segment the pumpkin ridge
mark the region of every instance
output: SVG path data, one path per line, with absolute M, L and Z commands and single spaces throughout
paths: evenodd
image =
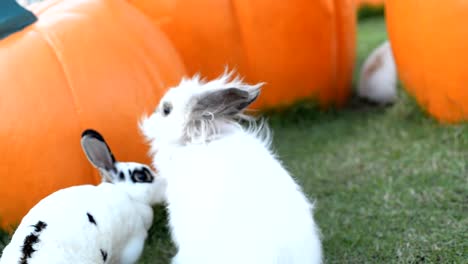
M 71 100 L 73 104 L 74 111 L 75 109 L 77 126 L 84 130 L 83 126 L 84 127 L 80 117 L 80 108 L 78 105 L 77 99 L 71 84 L 71 80 L 70 79 L 69 74 L 65 68 L 63 61 L 58 54 L 57 49 L 53 44 L 53 40 L 47 37 L 48 35 L 41 30 L 36 26 L 33 31 L 37 32 L 43 39 L 46 44 L 46 46 L 50 48 L 62 72 L 71 96 Z M 98 179 L 98 175 L 94 171 L 91 165 L 86 165 L 89 171 L 89 175 L 94 175 L 94 179 Z
M 427 89 L 428 85 L 426 70 L 427 60 L 426 58 L 427 56 L 424 48 L 423 48 L 419 45 L 422 55 L 421 59 L 422 63 L 420 66 L 422 69 L 422 77 L 423 89 Z M 425 27 L 426 25 L 425 19 L 420 19 L 417 21 L 421 30 L 419 34 L 424 36 L 426 32 L 423 34 L 421 32 Z M 432 99 L 425 97 L 424 107 L 426 111 L 430 111 L 431 106 L 430 106 Z M 422 9 L 424 4 L 420 2 L 416 2 L 421 6 L 417 9 L 420 10 Z
M 333 84 L 330 88 L 333 94 L 339 94 L 338 90 L 339 80 L 338 81 L 340 70 L 340 66 L 339 64 L 341 59 L 339 46 L 340 42 L 340 34 L 339 29 L 340 31 L 339 19 L 337 10 L 338 4 L 335 2 L 338 0 L 334 0 L 333 3 L 333 31 L 334 39 L 333 37 L 334 45 L 333 43 L 334 51 L 333 49 L 334 57 L 334 73 Z M 328 97 L 327 100 L 329 100 Z
M 154 72 L 156 73 L 157 76 L 153 76 L 154 74 L 147 74 L 153 87 L 163 87 L 165 86 L 161 76 L 159 68 L 157 64 L 152 65 L 152 67 L 149 67 L 148 64 L 147 60 L 143 60 L 143 63 L 144 67 L 146 73 L 151 72 L 149 68 L 155 68 Z M 110 16 L 111 15 L 113 19 L 113 23 L 117 23 L 119 24 L 119 28 L 125 28 L 127 32 L 129 32 L 132 36 L 132 38 L 122 38 L 124 42 L 125 40 L 126 45 L 131 45 L 129 39 L 137 38 L 138 36 L 134 31 L 132 28 L 130 28 L 120 20 L 114 12 L 111 12 Z M 128 6 L 135 9 L 136 12 L 140 13 L 145 16 L 148 16 L 140 10 L 133 6 L 127 3 Z M 155 90 L 154 89 L 150 89 L 152 94 L 154 98 L 158 98 L 158 97 Z M 108 8 L 112 8 L 109 3 L 110 2 L 106 1 L 106 5 Z M 160 85 L 156 85 L 157 82 Z
M 245 51 L 241 53 L 243 58 L 244 59 L 239 61 L 244 61 L 243 65 L 237 65 L 238 68 L 240 68 L 240 66 L 245 67 L 243 72 L 250 72 L 249 69 L 250 69 L 249 56 L 247 55 L 248 51 L 247 46 L 245 43 L 245 38 L 244 40 L 243 35 L 238 13 L 238 9 L 236 7 L 235 0 L 229 0 L 230 11 L 236 26 L 237 35 L 239 40 L 239 43 L 241 47 L 240 50 L 241 50 Z M 240 69 L 235 69 L 233 69 L 237 71 Z
M 152 86 L 153 87 L 164 87 L 166 90 L 168 85 L 164 80 L 163 76 L 161 74 L 162 70 L 160 70 L 161 66 L 157 63 L 149 65 L 149 60 L 143 60 L 142 62 L 143 68 L 146 72 Z M 115 11 L 110 14 L 113 19 L 113 23 L 119 25 L 119 28 L 125 28 L 128 34 L 132 36 L 132 38 L 122 38 L 123 41 L 125 41 L 126 45 L 133 46 L 129 39 L 139 38 L 140 35 L 136 33 L 132 27 L 128 27 L 118 16 L 120 16 L 120 12 Z M 126 2 L 121 2 L 139 14 L 143 15 L 145 18 L 150 19 L 147 14 L 140 9 Z M 116 4 L 115 0 L 110 1 L 106 1 L 105 5 L 109 8 Z M 160 97 L 155 89 L 150 89 L 152 94 L 155 99 Z M 174 45 L 165 32 L 164 34 L 169 44 Z M 141 49 L 147 49 L 147 46 L 142 46 Z M 148 52 L 142 51 L 143 55 Z M 121 9 L 115 8 L 113 10 L 119 10 Z M 159 28 L 159 25 L 154 25 Z
M 320 104 L 323 108 L 323 106 L 328 107 L 330 103 L 330 94 L 336 94 L 338 79 L 337 81 L 338 75 L 338 67 L 337 65 L 339 60 L 338 55 L 338 37 L 337 28 L 338 30 L 337 22 L 338 24 L 336 10 L 337 6 L 334 0 L 328 2 L 331 9 L 332 16 L 331 22 L 332 24 L 331 29 L 332 31 L 330 35 L 332 36 L 330 46 L 332 47 L 331 51 L 332 55 L 331 57 L 332 65 L 333 70 L 331 72 L 332 76 L 329 87 L 328 89 L 320 89 L 317 91 L 317 95 L 321 102 Z
M 354 67 L 355 55 L 350 55 L 346 44 L 354 46 L 353 47 L 355 50 L 355 41 L 353 38 L 353 42 L 345 40 L 350 36 L 345 35 L 347 32 L 352 31 L 356 28 L 355 26 L 351 27 L 354 29 L 347 28 L 348 24 L 344 23 L 345 17 L 352 16 L 348 13 L 353 9 L 353 3 L 342 1 L 336 3 L 335 1 L 335 14 L 336 26 L 335 31 L 337 35 L 337 39 L 339 46 L 336 46 L 337 52 L 337 73 L 335 81 L 337 85 L 335 88 L 335 93 L 337 97 L 335 101 L 335 104 L 340 106 L 344 104 L 349 96 L 352 87 L 346 87 L 348 83 L 348 85 L 352 85 L 352 74 L 349 73 L 354 72 Z M 343 5 L 348 4 L 348 8 L 338 8 L 340 4 Z M 353 33 L 356 35 L 356 32 Z

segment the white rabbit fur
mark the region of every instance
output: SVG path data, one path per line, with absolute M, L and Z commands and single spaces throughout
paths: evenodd
M 269 149 L 270 141 L 269 130 L 264 123 L 258 126 L 242 127 L 235 119 L 250 120 L 241 113 L 258 95 L 261 84 L 251 86 L 243 83 L 238 79 L 231 80 L 231 75 L 227 74 L 216 80 L 205 83 L 197 78 L 185 79 L 176 87 L 169 90 L 163 97 L 155 113 L 143 119 L 141 125 L 142 132 L 150 140 L 154 156 L 153 165 L 158 169 L 160 176 L 167 179 L 167 201 L 170 225 L 173 239 L 178 247 L 178 252 L 171 263 L 177 264 L 302 264 L 321 263 L 322 253 L 319 231 L 312 217 L 313 206 L 304 195 L 300 188 Z M 219 105 L 212 105 L 200 111 L 200 107 L 205 106 L 212 92 L 231 89 L 240 90 L 244 100 L 232 103 L 223 99 Z M 171 109 L 170 114 L 164 116 L 164 108 L 169 104 Z
M 384 105 L 387 104 L 393 104 L 397 98 L 397 74 L 396 67 L 393 56 L 390 43 L 385 41 L 372 52 L 365 61 L 361 69 L 359 83 L 357 92 L 359 97 L 365 98 L 375 103 Z
M 103 177 L 104 182 L 96 186 L 90 185 L 75 186 L 60 190 L 46 197 L 33 207 L 23 219 L 13 236 L 11 242 L 4 250 L 0 263 L 4 264 L 21 263 L 35 264 L 40 263 L 56 264 L 61 263 L 81 263 L 85 264 L 106 263 L 135 263 L 140 256 L 147 236 L 147 232 L 152 223 L 153 215 L 152 205 L 164 201 L 165 181 L 153 173 L 148 166 L 142 164 L 130 162 L 116 162 L 109 150 L 108 161 L 112 160 L 110 164 L 99 163 L 98 167 Z M 89 155 L 95 155 L 89 159 L 96 166 L 91 159 L 101 159 L 105 156 L 91 152 L 104 150 L 107 146 L 103 140 L 104 145 L 85 152 Z M 28 235 L 31 242 L 31 238 L 36 242 L 28 244 L 29 250 L 24 249 Z M 33 231 L 40 221 L 44 224 L 39 232 Z M 91 138 L 91 147 L 96 147 L 92 144 L 102 144 Z M 105 168 L 101 165 L 108 165 L 113 167 Z M 136 179 L 137 175 L 141 177 Z

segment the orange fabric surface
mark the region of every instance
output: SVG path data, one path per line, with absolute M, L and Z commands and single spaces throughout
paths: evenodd
M 388 0 L 386 8 L 388 31 L 400 77 L 408 91 L 414 96 L 421 106 L 437 119 L 443 122 L 449 122 L 468 121 L 468 69 L 465 64 L 468 59 L 468 2 L 464 1 L 447 0 L 443 2 L 436 0 Z
M 3 228 L 16 224 L 26 212 L 43 197 L 58 189 L 74 185 L 99 182 L 100 178 L 85 158 L 80 145 L 80 133 L 87 128 L 94 128 L 104 135 L 118 160 L 134 160 L 148 163 L 147 147 L 138 131 L 137 122 L 143 113 L 151 111 L 167 87 L 178 83 L 185 71 L 181 59 L 165 35 L 139 11 L 123 0 L 53 1 L 34 6 L 34 12 L 40 17 L 37 23 L 0 41 L 0 114 L 1 118 L 0 135 L 0 144 L 3 154 L 0 160 L 0 223 Z
M 226 66 L 236 70 L 250 82 L 263 82 L 267 83 L 254 107 L 271 107 L 281 105 L 286 105 L 309 96 L 316 97 L 323 105 L 334 104 L 343 104 L 349 95 L 355 54 L 355 19 L 354 0 L 296 0 L 292 1 L 248 0 L 163 0 L 159 1 L 147 0 L 129 0 L 137 7 L 153 19 L 155 25 L 159 25 L 172 41 L 182 57 L 189 75 L 199 73 L 210 78 L 220 75 Z

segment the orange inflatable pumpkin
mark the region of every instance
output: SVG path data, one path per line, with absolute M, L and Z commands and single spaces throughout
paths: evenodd
M 257 102 L 257 106 L 268 107 L 289 104 L 304 97 L 313 96 L 324 105 L 344 103 L 350 91 L 355 52 L 355 17 L 354 0 L 294 0 L 290 1 L 252 0 L 170 0 L 164 1 L 142 0 L 132 0 L 133 4 L 149 16 L 170 38 L 180 53 L 189 74 L 199 73 L 211 79 L 222 73 L 225 67 L 234 68 L 250 82 L 267 82 Z
M 80 145 L 80 133 L 87 128 L 94 128 L 103 133 L 118 159 L 148 162 L 146 145 L 138 132 L 137 121 L 143 112 L 152 110 L 167 86 L 176 84 L 185 72 L 183 65 L 177 53 L 164 34 L 136 9 L 123 0 L 104 0 L 70 1 L 47 1 L 35 6 L 33 11 L 40 17 L 36 23 L 0 41 L 0 143 L 2 154 L 0 161 L 0 210 L 1 226 L 5 228 L 18 222 L 25 213 L 39 200 L 57 189 L 69 186 L 87 183 L 97 183 L 100 179 L 83 154 Z
M 447 122 L 468 121 L 468 69 L 465 64 L 468 59 L 468 1 L 448 0 L 442 2 L 438 0 L 387 0 L 386 12 L 388 32 L 400 77 L 408 91 L 414 96 L 421 106 L 440 121 Z

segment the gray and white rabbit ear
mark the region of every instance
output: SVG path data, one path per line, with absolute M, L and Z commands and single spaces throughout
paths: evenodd
M 103 178 L 103 181 L 111 182 L 113 181 L 112 172 L 116 171 L 115 163 L 116 161 L 109 147 L 105 141 L 102 135 L 96 131 L 91 129 L 87 129 L 82 133 L 81 140 L 81 144 L 85 154 L 91 164 L 99 170 Z
M 192 112 L 195 118 L 206 118 L 211 119 L 221 117 L 231 117 L 240 113 L 256 100 L 260 93 L 260 85 L 252 86 L 236 87 L 211 90 L 204 92 L 198 96 L 192 109 Z

